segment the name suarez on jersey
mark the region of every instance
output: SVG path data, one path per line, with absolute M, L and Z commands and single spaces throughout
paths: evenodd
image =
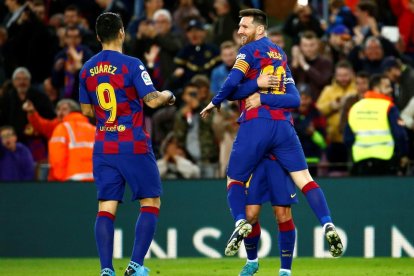
M 99 65 L 94 67 L 89 70 L 91 75 L 92 76 L 102 73 L 106 73 L 110 74 L 115 75 L 115 73 L 117 69 L 117 67 L 109 64 L 101 64 Z

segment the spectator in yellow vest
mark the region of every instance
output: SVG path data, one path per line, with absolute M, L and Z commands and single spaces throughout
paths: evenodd
M 406 167 L 409 161 L 407 157 L 408 151 L 408 142 L 406 133 L 398 110 L 392 101 L 392 88 L 390 80 L 385 75 L 373 75 L 370 80 L 370 90 L 366 92 L 363 99 L 359 101 L 351 107 L 348 117 L 348 123 L 345 129 L 345 142 L 352 152 L 353 163 L 352 173 L 355 175 L 391 175 L 395 174 L 399 171 L 399 167 Z

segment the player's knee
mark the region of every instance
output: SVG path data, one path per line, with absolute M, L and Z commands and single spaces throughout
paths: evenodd
M 258 220 L 259 214 L 256 210 L 251 210 L 247 209 L 246 212 L 246 217 L 247 221 L 251 224 L 255 224 Z
M 282 223 L 292 219 L 291 207 L 281 206 L 276 206 L 274 209 L 274 214 L 278 223 Z
M 159 209 L 161 205 L 161 202 L 160 197 L 156 197 L 158 198 L 146 198 L 140 199 L 140 205 L 142 206 L 146 206 L 155 207 Z

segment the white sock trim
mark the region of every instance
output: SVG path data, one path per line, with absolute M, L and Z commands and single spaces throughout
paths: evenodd
M 291 274 L 291 270 L 285 269 L 280 269 L 279 272 L 289 272 L 287 273 Z
M 258 258 L 257 258 L 253 260 L 251 260 L 247 259 L 247 263 L 256 262 L 258 262 Z
M 323 225 L 323 230 L 325 231 L 327 226 L 331 225 L 334 226 L 334 224 L 330 222 L 326 223 Z

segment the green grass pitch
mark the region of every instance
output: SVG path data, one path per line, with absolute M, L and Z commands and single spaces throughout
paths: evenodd
M 410 258 L 393 259 L 391 258 L 380 258 L 368 259 L 343 257 L 345 258 L 333 259 L 299 258 L 294 259 L 292 274 L 296 276 L 366 276 L 414 275 L 414 259 Z M 99 264 L 98 259 L 57 259 L 51 258 L 27 259 L 15 258 L 11 259 L 3 258 L 0 261 L 0 276 L 17 276 L 21 275 L 42 276 L 53 276 L 57 275 L 62 276 L 99 276 Z M 150 276 L 160 275 L 171 276 L 201 276 L 205 275 L 230 276 L 238 274 L 245 261 L 241 259 L 233 258 L 216 259 L 198 258 L 181 258 L 173 260 L 148 259 L 145 264 L 151 269 Z M 257 276 L 274 275 L 278 275 L 279 260 L 276 258 L 267 258 L 260 260 L 260 268 Z M 115 269 L 117 274 L 122 276 L 128 259 L 114 260 Z

